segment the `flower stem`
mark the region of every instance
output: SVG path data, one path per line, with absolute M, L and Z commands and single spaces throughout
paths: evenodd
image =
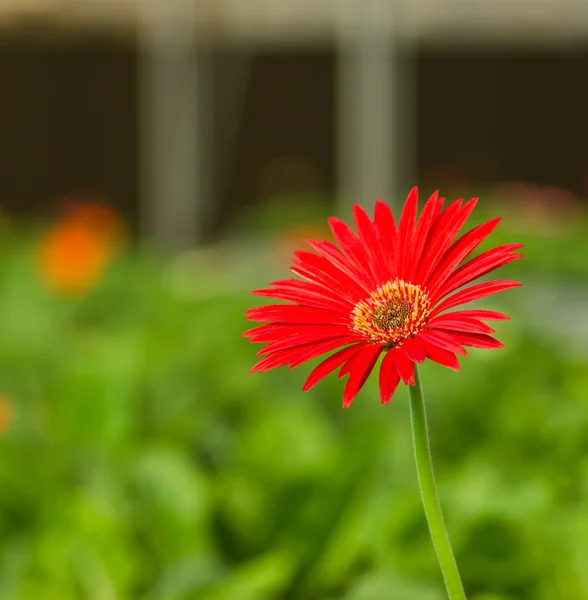
M 465 594 L 443 517 L 435 481 L 427 425 L 424 397 L 418 371 L 415 364 L 415 385 L 408 386 L 414 447 L 417 471 L 423 505 L 431 536 L 450 600 L 466 600 Z

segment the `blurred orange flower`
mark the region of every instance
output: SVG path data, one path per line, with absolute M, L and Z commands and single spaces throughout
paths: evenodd
M 114 243 L 121 243 L 126 237 L 126 229 L 123 221 L 118 213 L 113 209 L 106 205 L 95 202 L 72 202 L 67 206 L 62 220 L 66 222 L 74 223 L 83 226 L 96 233 L 109 239 Z
M 44 283 L 51 289 L 63 295 L 70 296 L 80 295 L 88 291 L 96 285 L 119 249 L 125 236 L 125 228 L 117 213 L 108 207 L 89 203 L 71 204 L 62 219 L 46 231 L 40 241 L 37 254 L 37 266 Z
M 14 413 L 11 402 L 9 398 L 3 394 L 0 394 L 0 434 L 2 434 L 10 427 L 13 422 L 14 418 Z

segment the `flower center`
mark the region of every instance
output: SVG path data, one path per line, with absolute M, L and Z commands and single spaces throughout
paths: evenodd
M 412 304 L 403 300 L 398 300 L 379 305 L 375 310 L 371 318 L 371 323 L 381 330 L 388 331 L 401 327 L 409 318 L 412 313 L 413 308 Z
M 373 341 L 385 343 L 390 347 L 396 346 L 409 337 L 415 335 L 425 326 L 430 310 L 430 302 L 425 291 L 418 286 L 397 279 L 386 283 L 375 290 L 368 299 L 360 302 L 356 305 L 351 314 L 353 330 L 367 337 Z

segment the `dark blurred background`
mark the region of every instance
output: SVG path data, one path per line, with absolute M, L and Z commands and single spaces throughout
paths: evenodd
M 588 51 L 584 36 L 568 26 L 574 8 L 582 19 L 584 8 L 571 2 L 545 15 L 539 26 L 532 10 L 525 19 L 523 4 L 508 9 L 489 2 L 484 10 L 461 14 L 451 23 L 452 7 L 443 10 L 447 23 L 440 31 L 421 14 L 416 3 L 411 12 L 413 31 L 403 30 L 407 15 L 384 6 L 378 11 L 391 14 L 389 30 L 369 32 L 369 24 L 350 41 L 337 39 L 337 13 L 326 8 L 300 21 L 302 9 L 273 9 L 275 13 L 266 23 L 253 4 L 246 19 L 232 17 L 230 5 L 214 9 L 205 2 L 175 2 L 160 15 L 148 0 L 127 11 L 110 3 L 82 3 L 69 21 L 66 2 L 40 2 L 39 12 L 4 20 L 0 45 L 0 66 L 5 89 L 0 99 L 3 206 L 16 214 L 37 214 L 55 199 L 80 187 L 98 189 L 137 226 L 141 219 L 141 163 L 149 161 L 140 143 L 152 143 L 157 134 L 173 147 L 186 124 L 201 135 L 192 149 L 193 168 L 209 171 L 191 183 L 205 189 L 198 202 L 210 204 L 206 227 L 194 228 L 197 236 L 219 235 L 227 225 L 238 223 L 239 209 L 273 197 L 300 193 L 334 198 L 344 178 L 337 155 L 346 151 L 346 132 L 338 130 L 338 114 L 348 112 L 359 128 L 366 117 L 364 106 L 347 108 L 354 96 L 392 95 L 390 104 L 373 104 L 392 127 L 394 155 L 410 155 L 410 172 L 389 166 L 401 191 L 414 181 L 434 187 L 491 187 L 510 180 L 560 187 L 580 196 L 588 191 L 587 134 L 584 115 L 588 97 Z M 389 81 L 371 89 L 345 90 L 340 81 L 348 71 L 361 69 L 362 52 L 368 56 L 365 71 L 389 72 Z M 194 19 L 193 35 L 174 31 L 174 19 Z M 159 23 L 163 22 L 161 40 L 150 41 Z M 151 133 L 166 119 L 168 134 Z M 105 25 L 94 13 L 113 12 Z M 490 28 L 485 20 L 494 14 L 498 26 Z M 191 105 L 177 94 L 198 97 Z M 171 89 L 168 99 L 160 89 Z M 402 129 L 394 123 L 409 121 Z M 141 10 L 149 14 L 142 22 Z
M 311 366 L 248 376 L 257 350 L 240 337 L 249 326 L 242 312 L 256 302 L 248 291 L 287 274 L 290 254 L 309 237 L 324 237 L 327 215 L 348 216 L 353 201 L 372 209 L 375 199 L 384 197 L 397 211 L 412 185 L 447 196 L 480 195 L 476 222 L 500 214 L 506 218 L 490 243 L 525 242 L 527 259 L 506 268 L 499 277 L 521 279 L 525 287 L 483 304 L 513 316 L 496 333 L 507 345 L 501 352 L 470 352 L 459 375 L 430 364 L 422 368 L 441 495 L 470 600 L 588 600 L 588 222 L 585 215 L 588 192 L 588 5 L 570 0 L 457 2 L 409 1 L 147 0 L 3 0 L 0 13 L 0 600 L 384 600 L 441 600 L 445 596 L 421 508 L 413 462 L 405 390 L 387 407 L 380 407 L 372 380 L 347 412 L 340 408 L 342 385 L 333 376 L 306 395 L 300 389 Z

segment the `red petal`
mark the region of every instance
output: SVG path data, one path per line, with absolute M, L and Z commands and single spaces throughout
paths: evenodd
M 354 205 L 353 209 L 354 219 L 359 237 L 364 247 L 369 263 L 372 268 L 372 274 L 377 285 L 381 285 L 387 281 L 382 264 L 383 260 L 374 225 L 362 207 L 358 205 Z
M 435 345 L 424 342 L 425 344 L 427 355 L 433 361 L 454 370 L 459 371 L 461 367 L 457 358 L 454 354 Z
M 413 242 L 415 233 L 415 228 L 418 198 L 418 191 L 417 187 L 413 187 L 408 196 L 402 211 L 399 222 L 398 235 L 398 277 L 401 279 L 406 279 L 412 257 Z
M 439 198 L 436 190 L 431 196 L 424 206 L 417 223 L 414 241 L 414 247 L 410 267 L 407 273 L 408 280 L 413 279 L 416 274 L 420 260 L 431 230 L 434 224 L 438 218 L 442 210 L 444 198 Z
M 387 352 L 381 364 L 379 374 L 379 383 L 381 403 L 384 404 L 389 404 L 400 381 L 400 376 L 396 368 L 394 360 L 394 354 L 391 352 Z
M 302 297 L 325 298 L 343 307 L 347 310 L 355 304 L 342 298 L 340 294 L 333 290 L 332 286 L 326 286 L 318 285 L 314 282 L 307 281 L 294 278 L 287 279 L 270 282 L 271 289 L 283 290 L 287 292 L 299 293 Z
M 431 314 L 432 317 L 453 307 L 463 304 L 497 293 L 510 289 L 521 286 L 521 282 L 506 280 L 494 280 L 477 284 L 454 294 L 442 302 L 435 308 Z
M 422 283 L 427 284 L 432 303 L 436 301 L 436 293 L 463 260 L 474 251 L 479 245 L 496 227 L 502 218 L 497 218 L 472 229 L 466 233 L 449 248 L 438 266 L 433 272 L 429 281 L 423 281 Z
M 258 353 L 258 355 L 267 354 L 273 352 L 307 344 L 320 342 L 335 338 L 346 339 L 350 337 L 355 341 L 362 339 L 358 336 L 349 336 L 350 332 L 348 328 L 339 326 L 334 326 L 330 327 L 324 326 L 322 327 L 309 327 L 286 336 L 280 336 L 274 341 L 263 348 Z
M 361 350 L 363 346 L 359 344 L 343 348 L 327 358 L 314 368 L 307 379 L 303 387 L 304 392 L 308 391 L 320 381 L 347 360 Z
M 251 338 L 257 335 L 263 335 L 267 331 L 272 331 L 274 324 L 270 323 L 265 325 L 257 326 L 244 332 L 241 337 L 247 338 Z
M 263 359 L 259 361 L 250 369 L 249 374 L 252 374 L 256 372 L 264 372 L 273 368 L 286 365 L 290 362 L 292 354 L 292 349 L 286 353 L 277 353 L 273 355 L 264 357 Z
M 344 315 L 349 315 L 349 306 L 342 301 L 335 301 L 331 298 L 324 296 L 319 293 L 311 293 L 281 288 L 277 289 L 268 288 L 266 289 L 254 290 L 251 294 L 290 302 L 311 308 L 317 308 L 329 310 Z
M 416 273 L 414 279 L 416 281 L 424 271 L 429 259 L 428 257 L 436 255 L 433 252 L 435 246 L 441 245 L 448 236 L 447 231 L 447 226 L 460 215 L 461 205 L 463 202 L 463 198 L 455 201 L 450 204 L 439 214 L 437 218 L 432 224 L 425 242 L 419 262 L 416 266 Z M 450 243 L 452 238 L 450 238 L 448 243 Z
M 363 289 L 356 285 L 346 287 L 341 280 L 336 281 L 326 275 L 317 273 L 300 266 L 293 266 L 290 270 L 297 275 L 307 281 L 311 282 L 322 290 L 333 292 L 337 294 L 341 300 L 346 300 L 350 306 L 354 306 L 359 300 L 365 298 L 366 293 Z
M 333 349 L 351 344 L 357 345 L 358 341 L 357 338 L 350 337 L 348 338 L 340 338 L 322 341 L 314 342 L 282 350 L 278 350 L 266 356 L 262 359 L 251 369 L 250 373 L 257 371 L 263 372 L 273 368 L 290 364 L 290 368 L 301 364 Z
M 455 332 L 453 335 L 462 345 L 471 347 L 487 349 L 496 349 L 503 348 L 504 344 L 489 335 L 464 333 Z
M 383 200 L 378 200 L 375 205 L 374 219 L 377 237 L 383 256 L 385 270 L 384 274 L 387 280 L 393 279 L 397 277 L 398 235 L 395 222 L 394 217 L 388 205 Z
M 419 333 L 419 338 L 430 345 L 434 345 L 449 352 L 462 355 L 467 355 L 467 350 L 461 346 L 451 334 L 441 331 L 423 331 Z
M 524 246 L 520 244 L 508 244 L 486 251 L 465 264 L 457 270 L 455 272 L 438 291 L 437 297 L 441 298 L 455 290 L 479 277 L 481 277 L 489 272 L 524 256 L 513 251 Z
M 251 308 L 244 313 L 249 320 L 259 322 L 289 324 L 337 324 L 344 325 L 349 323 L 349 318 L 325 309 L 309 308 L 298 305 L 285 305 L 276 304 Z
M 470 319 L 449 314 L 443 314 L 431 320 L 427 326 L 427 330 L 432 329 L 438 329 L 463 332 L 476 333 L 481 333 L 486 334 L 495 332 L 495 330 L 487 325 L 475 319 Z
M 361 265 L 351 263 L 334 244 L 327 242 L 320 242 L 308 240 L 309 245 L 321 255 L 326 258 L 341 271 L 353 279 L 369 293 L 373 290 L 374 283 L 369 272 L 364 269 Z
M 402 346 L 408 358 L 412 361 L 416 363 L 423 363 L 426 359 L 426 353 L 424 345 L 419 338 L 409 338 L 403 342 Z
M 340 282 L 330 281 L 326 278 L 321 278 L 302 268 L 294 266 L 290 270 L 304 280 L 297 279 L 293 280 L 304 286 L 297 285 L 296 289 L 312 289 L 330 299 L 336 299 L 339 304 L 346 304 L 352 307 L 357 301 L 357 296 L 349 292 L 349 290 L 342 287 Z M 362 290 L 359 296 L 364 298 L 365 294 Z
M 462 310 L 445 314 L 458 315 L 467 318 L 471 318 L 483 320 L 510 320 L 510 317 L 502 313 L 494 311 L 481 309 L 475 309 L 471 310 Z
M 268 324 L 256 327 L 245 332 L 243 335 L 249 338 L 251 343 L 264 343 L 273 342 L 277 340 L 287 339 L 298 333 L 301 329 L 305 329 L 305 326 L 297 325 L 270 323 Z
M 349 344 L 354 344 L 353 348 L 364 341 L 351 337 L 342 339 L 338 338 L 323 341 L 308 346 L 309 350 L 304 353 L 302 348 L 299 355 L 289 363 L 288 369 L 292 369 L 303 363 L 313 359 L 321 355 L 346 345 Z
M 478 198 L 473 198 L 464 205 L 462 209 L 460 206 L 462 200 L 458 200 L 453 203 L 440 215 L 427 243 L 427 247 L 420 263 L 415 281 L 420 282 L 428 281 L 432 273 L 438 265 L 440 260 L 447 250 L 451 243 L 470 215 L 474 208 L 477 202 Z
M 331 217 L 327 220 L 336 240 L 347 257 L 356 265 L 360 265 L 373 276 L 373 262 L 367 254 L 365 246 L 349 226 L 337 217 Z
M 365 289 L 358 284 L 355 279 L 350 277 L 337 268 L 325 258 L 314 253 L 305 251 L 296 251 L 293 263 L 306 272 L 303 276 L 308 278 L 312 281 L 318 281 L 329 286 L 346 297 L 351 296 L 351 301 L 356 302 L 358 296 L 365 297 Z
M 244 336 L 250 338 L 251 343 L 262 343 L 280 341 L 285 341 L 301 334 L 307 334 L 315 332 L 322 327 L 330 327 L 329 332 L 338 331 L 338 335 L 349 335 L 351 332 L 347 327 L 339 325 L 327 326 L 329 325 L 323 325 L 319 327 L 310 325 L 282 324 L 269 323 L 268 324 L 256 327 L 245 332 Z M 322 337 L 319 334 L 318 338 Z
M 358 353 L 349 359 L 342 369 L 342 371 L 349 372 L 349 377 L 346 383 L 343 396 L 343 407 L 348 408 L 367 379 L 372 371 L 384 347 L 380 345 L 372 344 L 365 347 Z
M 388 351 L 394 354 L 395 365 L 402 380 L 405 385 L 409 384 L 415 385 L 414 372 L 414 364 L 408 357 L 401 346 Z

